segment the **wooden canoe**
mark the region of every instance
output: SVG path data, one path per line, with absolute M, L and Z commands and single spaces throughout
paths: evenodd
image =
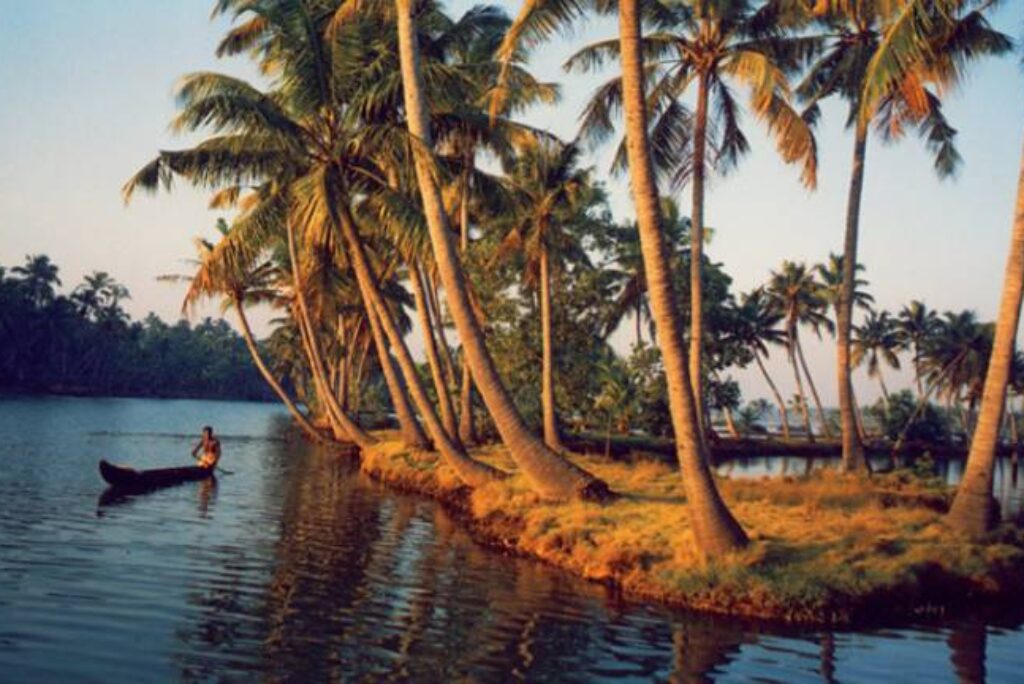
M 112 464 L 102 459 L 99 463 L 99 470 L 102 478 L 108 483 L 114 487 L 126 489 L 151 489 L 175 485 L 183 482 L 203 480 L 214 477 L 214 469 L 197 467 L 196 466 L 145 470 L 138 470 L 128 467 Z

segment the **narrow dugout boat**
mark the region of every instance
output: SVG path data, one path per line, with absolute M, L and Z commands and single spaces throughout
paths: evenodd
M 102 478 L 111 486 L 121 489 L 144 490 L 176 485 L 184 482 L 204 480 L 214 477 L 214 468 L 202 468 L 197 466 L 142 470 L 112 464 L 102 459 L 99 463 L 99 470 Z

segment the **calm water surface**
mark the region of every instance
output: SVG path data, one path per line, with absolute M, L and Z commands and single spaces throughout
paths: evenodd
M 0 682 L 132 681 L 516 680 L 837 681 L 1021 681 L 1024 674 L 1024 633 L 1019 625 L 966 620 L 954 624 L 853 632 L 783 630 L 738 621 L 695 616 L 622 602 L 603 589 L 534 563 L 502 557 L 476 546 L 432 501 L 391 493 L 361 476 L 348 461 L 284 439 L 287 416 L 270 405 L 208 402 L 45 398 L 0 400 Z M 95 468 L 99 458 L 150 466 L 185 463 L 193 434 L 206 422 L 221 431 L 228 474 L 213 484 L 188 484 L 100 506 L 103 487 Z M 750 475 L 760 466 L 748 463 L 733 469 Z

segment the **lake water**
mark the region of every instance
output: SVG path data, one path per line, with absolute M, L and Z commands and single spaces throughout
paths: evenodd
M 950 624 L 839 632 L 775 628 L 751 622 L 698 616 L 624 602 L 600 587 L 529 561 L 507 558 L 478 546 L 432 501 L 390 492 L 359 474 L 350 461 L 284 438 L 288 418 L 275 406 L 243 403 L 104 399 L 0 398 L 0 682 L 269 680 L 274 681 L 401 680 L 406 681 L 611 680 L 812 682 L 945 681 L 1020 682 L 1024 671 L 1024 636 L 1020 624 L 995 624 L 969 619 Z M 95 468 L 100 457 L 146 467 L 185 463 L 195 432 L 208 422 L 222 434 L 225 474 L 214 483 L 193 483 L 99 505 L 104 486 Z

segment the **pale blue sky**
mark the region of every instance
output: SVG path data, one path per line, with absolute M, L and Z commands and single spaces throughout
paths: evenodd
M 249 77 L 252 71 L 242 60 L 216 60 L 212 53 L 226 23 L 208 21 L 212 0 L 41 0 L 30 2 L 3 1 L 0 25 L 0 264 L 13 265 L 30 253 L 48 253 L 61 267 L 65 284 L 73 284 L 92 269 L 108 270 L 134 293 L 128 309 L 137 317 L 152 309 L 167 319 L 177 316 L 181 289 L 155 281 L 155 275 L 180 270 L 181 261 L 192 254 L 191 237 L 211 233 L 217 214 L 206 210 L 205 197 L 180 186 L 173 194 L 139 198 L 124 209 L 118 192 L 124 181 L 159 149 L 187 144 L 168 135 L 167 124 L 174 112 L 172 86 L 183 73 L 214 68 Z M 959 146 L 966 162 L 957 179 L 940 183 L 919 140 L 912 136 L 895 147 L 869 146 L 862 221 L 861 259 L 878 305 L 894 309 L 916 297 L 939 309 L 972 308 L 989 318 L 997 307 L 1024 127 L 1024 76 L 1013 58 L 983 63 L 947 102 L 948 117 L 960 131 Z M 709 255 L 723 263 L 741 291 L 761 283 L 783 259 L 819 261 L 840 247 L 852 142 L 843 127 L 844 109 L 827 107 L 820 135 L 819 189 L 811 194 L 799 185 L 797 168 L 784 167 L 750 115 L 745 118 L 753 149 L 736 173 L 714 182 L 708 201 L 707 222 L 717 230 Z M 574 137 L 580 108 L 602 77 L 566 76 L 559 67 L 568 55 L 588 41 L 614 35 L 615 21 L 595 20 L 569 38 L 558 39 L 536 51 L 531 65 L 540 78 L 562 82 L 564 98 L 559 107 L 537 109 L 525 118 L 564 137 Z M 834 400 L 832 345 L 808 345 L 811 364 L 826 403 Z M 1019 3 L 1006 3 L 994 22 L 1016 38 L 1022 25 Z M 613 177 L 608 183 L 617 216 L 632 213 L 625 181 Z M 768 395 L 755 374 L 740 372 L 747 398 Z M 786 393 L 793 383 L 778 354 L 771 366 Z M 597 151 L 591 160 L 604 175 L 610 154 L 610 148 Z M 862 377 L 860 395 L 870 399 L 878 392 Z M 450 7 L 460 12 L 473 3 L 453 2 Z M 498 2 L 514 14 L 519 2 Z

